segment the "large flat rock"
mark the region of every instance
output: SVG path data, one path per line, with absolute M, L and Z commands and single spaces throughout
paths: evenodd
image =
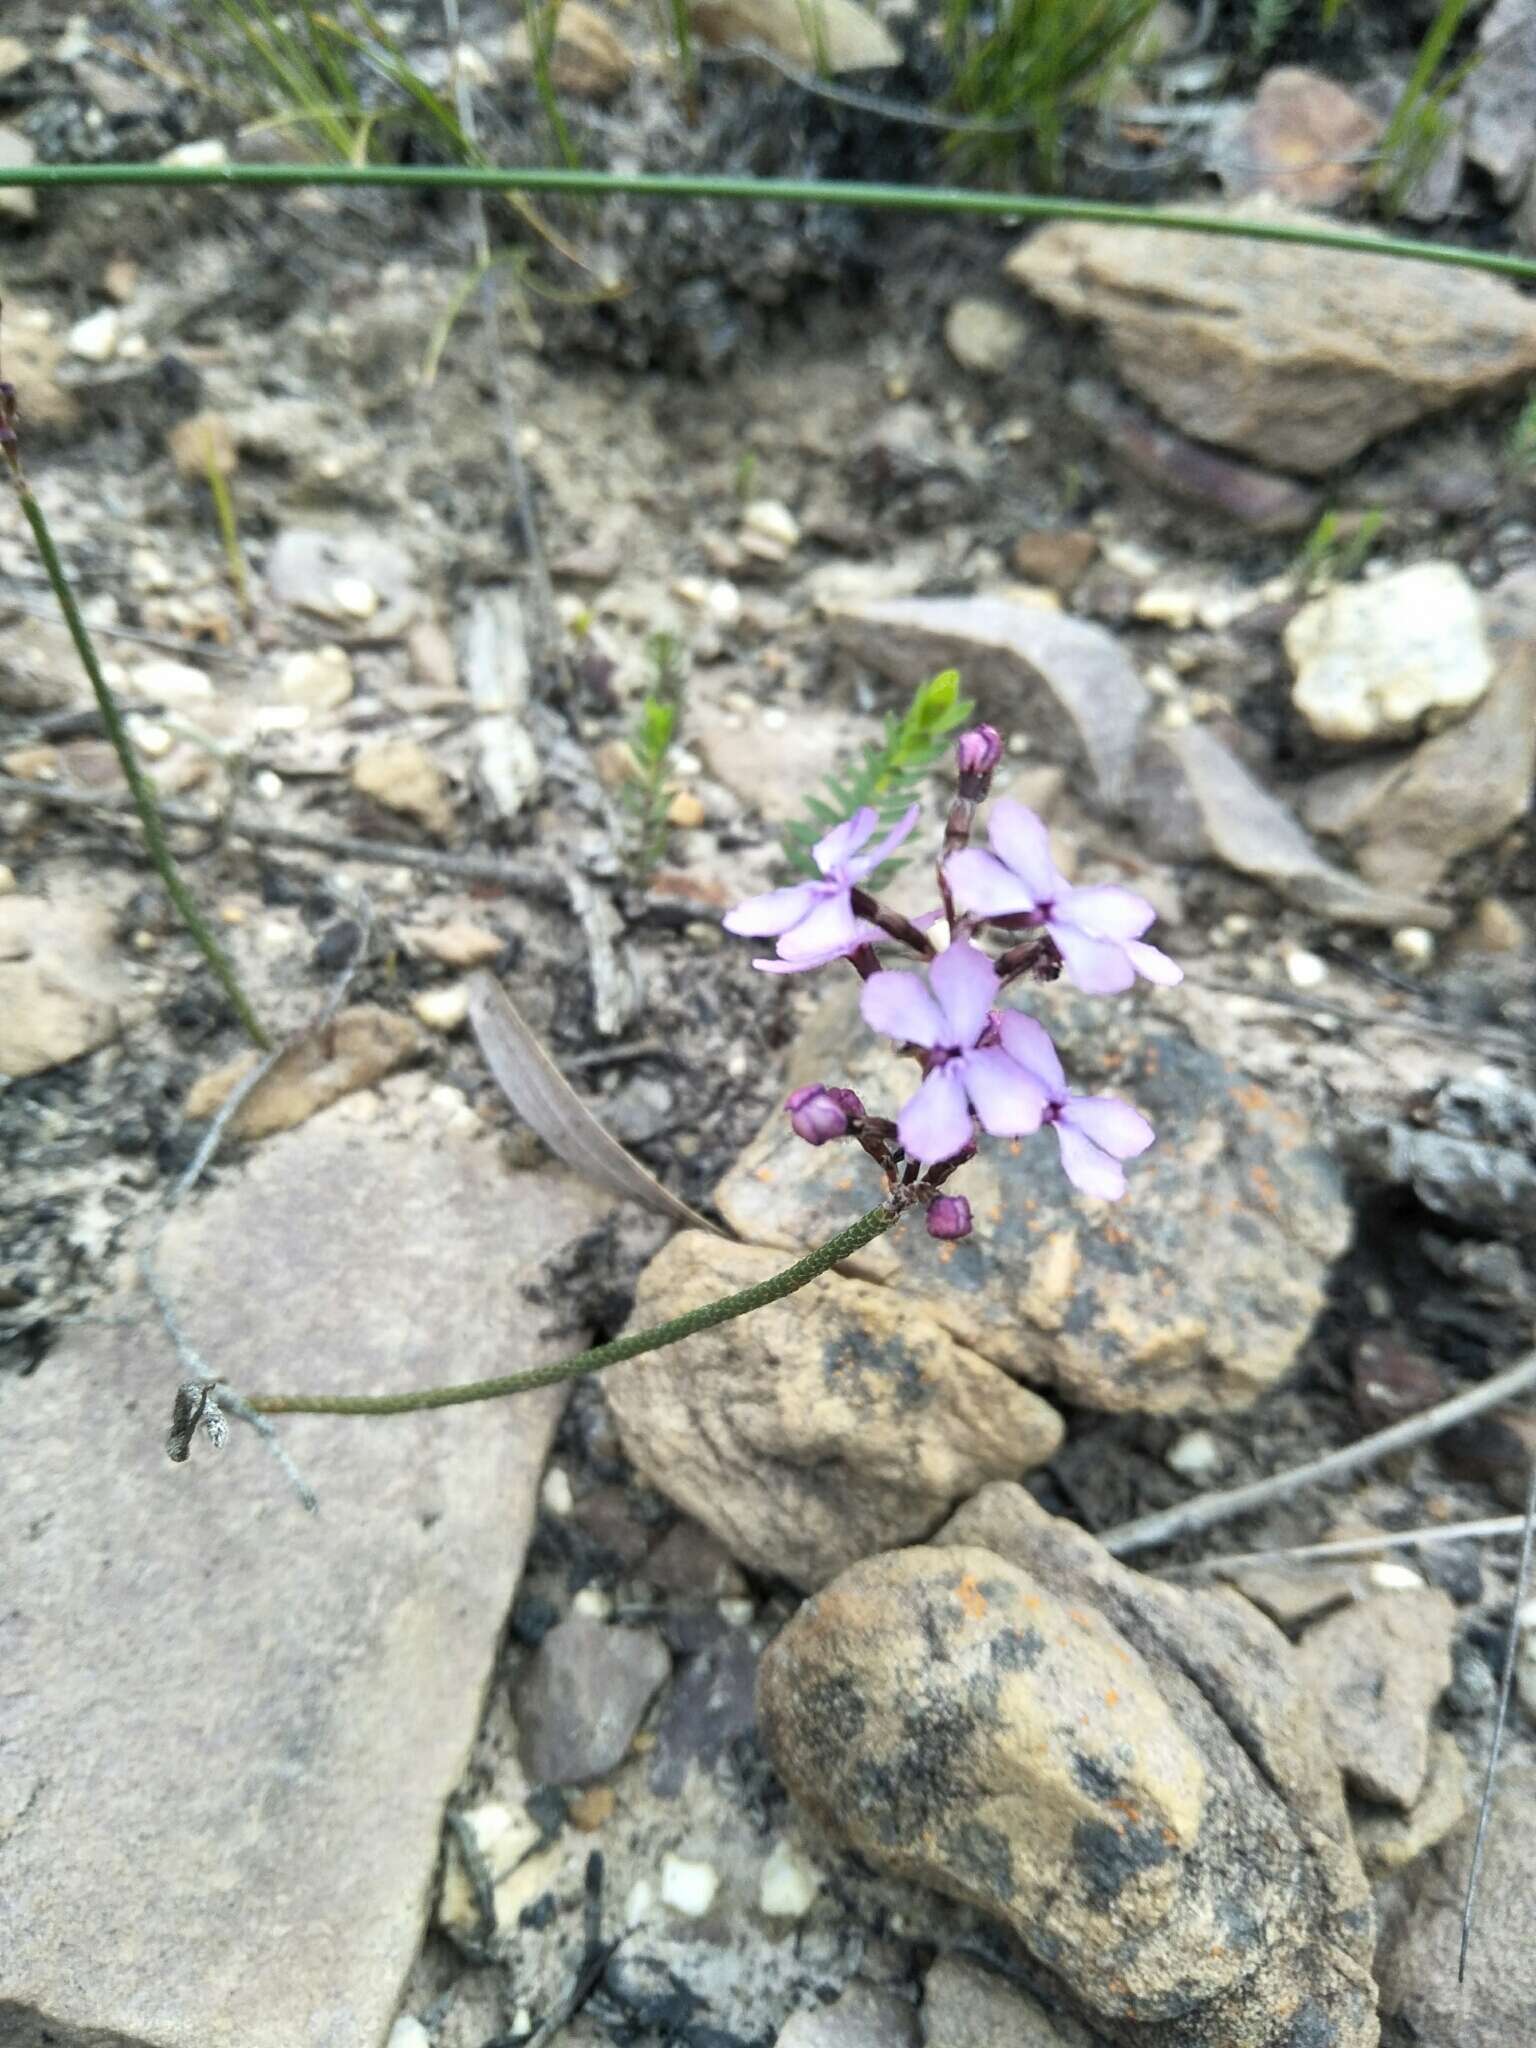
M 31 1379 L 0 1379 L 0 1440 L 6 1445 L 0 1511 L 0 2048 L 381 2048 L 428 1909 L 444 1804 L 464 1768 L 527 1541 L 558 1391 L 452 1412 L 383 1419 L 287 1417 L 282 1437 L 321 1501 L 308 1518 L 253 1435 L 237 1425 L 222 1455 L 199 1438 L 189 1464 L 174 1468 L 162 1451 L 176 1364 L 137 1292 L 105 1306 L 138 1326 L 75 1328 Z M 508 1174 L 488 1142 L 408 1142 L 334 1111 L 274 1140 L 171 1223 L 160 1262 L 194 1343 L 240 1389 L 373 1391 L 517 1370 L 570 1348 L 522 1296 L 548 1257 L 597 1220 L 600 1199 L 562 1172 Z

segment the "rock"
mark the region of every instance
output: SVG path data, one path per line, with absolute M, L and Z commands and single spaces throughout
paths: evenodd
M 829 614 L 833 635 L 842 647 L 907 689 L 943 670 L 955 666 L 983 716 L 1027 736 L 1047 756 L 1087 770 L 1091 792 L 1106 808 L 1119 808 L 1127 794 L 1132 760 L 1151 699 L 1124 652 L 1106 629 L 1087 622 L 996 598 L 917 598 L 834 605 Z
M 1058 531 L 1043 530 L 1022 535 L 1013 543 L 1009 558 L 1014 569 L 1028 580 L 1054 590 L 1063 597 L 1070 595 L 1092 564 L 1098 552 L 1098 537 L 1088 529 L 1070 529 Z
M 350 700 L 355 685 L 351 660 L 345 649 L 335 645 L 323 645 L 317 648 L 297 651 L 286 659 L 279 675 L 279 692 L 284 702 L 322 711 L 338 709 Z
M 227 418 L 218 412 L 202 411 L 178 422 L 167 434 L 167 446 L 178 474 L 191 481 L 206 483 L 210 464 L 220 476 L 228 478 L 238 469 L 238 449 L 234 432 Z
M 1365 1118 L 1341 1130 L 1341 1145 L 1357 1170 L 1379 1185 L 1408 1188 L 1427 1209 L 1475 1232 L 1519 1238 L 1536 1229 L 1536 1091 L 1496 1074 L 1446 1081 L 1411 1124 L 1377 1118 Z
M 954 1518 L 936 1544 L 860 1561 L 805 1604 L 765 1652 L 758 1698 L 764 1744 L 790 1791 L 842 1843 L 887 1872 L 957 1897 L 1004 1924 L 1080 2016 L 1118 2042 L 1185 2048 L 1290 2048 L 1308 2039 L 1337 2048 L 1374 2048 L 1369 1896 L 1351 1840 L 1337 1776 L 1323 1752 L 1317 1716 L 1278 1630 L 1232 1595 L 1182 1592 L 1118 1566 L 1087 1533 L 1045 1515 L 1018 1486 L 990 1486 Z
M 951 1338 L 937 1319 L 887 1290 L 829 1275 L 745 1320 L 637 1361 L 605 1390 L 628 1455 L 641 1473 L 749 1565 L 806 1587 L 823 1583 L 851 1560 L 930 1533 L 952 1505 L 988 1479 L 1029 1469 L 1049 1458 L 1062 1440 L 1062 1423 L 1049 1407 Z M 633 1319 L 636 1328 L 773 1276 L 786 1263 L 778 1251 L 685 1231 L 671 1240 L 641 1277 Z
M 851 483 L 873 499 L 877 509 L 898 515 L 904 524 L 919 528 L 943 527 L 975 510 L 986 490 L 986 466 L 971 449 L 961 449 L 943 430 L 928 408 L 915 402 L 896 404 L 883 413 L 855 448 L 849 464 Z
M 1141 843 L 1153 858 L 1170 861 L 1217 860 L 1268 885 L 1282 898 L 1313 914 L 1339 923 L 1391 929 L 1413 922 L 1433 930 L 1445 929 L 1452 920 L 1447 909 L 1394 889 L 1373 887 L 1326 860 L 1281 800 L 1261 786 L 1215 733 L 1201 725 L 1152 729 L 1139 753 L 1130 808 Z
M 668 1853 L 662 1859 L 658 1892 L 662 1904 L 689 1919 L 703 1918 L 709 1913 L 719 1889 L 719 1873 L 709 1863 Z
M 63 343 L 52 333 L 48 313 L 7 293 L 4 304 L 4 376 L 16 388 L 18 396 L 18 426 L 24 434 L 29 427 L 58 428 L 73 426 L 78 416 L 78 403 L 73 393 L 60 386 L 57 373 L 65 352 Z
M 1458 943 L 1468 952 L 1493 955 L 1517 954 L 1523 952 L 1529 941 L 1529 933 L 1517 911 L 1503 898 L 1490 896 L 1481 900 L 1474 908 Z
M 692 21 L 702 43 L 712 48 L 759 43 L 794 64 L 831 75 L 854 71 L 894 67 L 902 62 L 902 52 L 890 34 L 870 12 L 854 0 L 818 0 L 814 17 L 808 18 L 796 0 L 691 0 Z
M 649 1773 L 650 1790 L 662 1799 L 674 1799 L 686 1790 L 692 1768 L 711 1769 L 723 1754 L 756 1727 L 755 1690 L 758 1666 L 758 1649 L 745 1631 L 733 1627 L 707 1648 L 687 1660 L 660 1711 L 655 1729 L 656 1746 Z
M 1364 1797 L 1408 1813 L 1423 1791 L 1429 1765 L 1430 1713 L 1452 1679 L 1450 1650 L 1456 1609 L 1444 1591 L 1427 1588 L 1422 1592 L 1382 1593 L 1325 1618 L 1307 1631 L 1297 1651 L 1301 1672 L 1320 1704 L 1328 1751 L 1350 1785 Z
M 769 1919 L 799 1920 L 810 1910 L 821 1887 L 821 1873 L 786 1839 L 780 1839 L 771 1851 L 762 1868 L 759 1889 L 759 1910 Z
M 1368 1875 L 1378 1879 L 1398 1872 L 1444 1840 L 1468 1815 L 1467 1764 L 1453 1735 L 1437 1729 L 1430 1734 L 1428 1771 L 1421 1791 L 1407 1815 L 1387 1807 L 1354 1803 L 1351 1807 L 1351 1820 L 1356 1846 Z
M 461 981 L 443 987 L 422 991 L 412 999 L 412 1009 L 419 1021 L 429 1029 L 448 1036 L 461 1028 L 467 1019 L 469 1006 L 469 992 L 467 983 Z
M 919 2048 L 920 2036 L 916 2011 L 910 2001 L 891 1989 L 853 1981 L 832 2005 L 794 2014 L 778 2033 L 775 2048 Z
M 19 1081 L 78 1058 L 114 1040 L 121 1025 L 119 1006 L 128 992 L 113 952 L 113 917 L 97 905 L 0 892 L 0 1076 Z
M 1285 629 L 1284 644 L 1296 675 L 1292 702 L 1318 738 L 1337 742 L 1378 742 L 1441 729 L 1464 715 L 1487 693 L 1494 666 L 1484 634 L 1476 593 L 1463 571 L 1449 562 L 1415 564 L 1369 582 L 1340 585 L 1299 610 Z
M 465 688 L 477 713 L 473 725 L 477 777 L 484 803 L 498 824 L 505 826 L 519 814 L 539 789 L 541 770 L 527 723 L 531 675 L 521 601 L 515 589 L 505 586 L 478 592 L 471 602 L 462 637 L 460 666 Z
M 1523 1962 L 1531 1952 L 1536 1876 L 1536 1768 L 1511 1758 L 1499 1774 L 1480 1878 L 1466 1985 L 1458 1984 L 1456 1961 L 1460 1944 L 1460 1925 L 1472 1852 L 1471 1831 L 1464 1830 L 1433 1852 L 1410 1874 L 1407 1908 L 1385 1929 L 1379 1957 L 1383 2017 L 1396 2023 L 1402 2038 L 1420 2048 L 1505 2048 L 1536 2039 L 1536 1980 Z
M 634 73 L 634 61 L 628 49 L 603 16 L 580 0 L 565 0 L 555 17 L 553 42 L 549 52 L 549 74 L 556 91 L 599 101 L 613 98 L 626 87 Z M 505 48 L 509 67 L 519 75 L 530 75 L 534 67 L 529 29 L 525 23 L 517 23 L 508 31 Z
M 516 1872 L 541 1842 L 542 1829 L 523 1804 L 511 1805 L 499 1800 L 484 1802 L 457 1815 L 457 1825 L 448 1832 L 442 1884 L 437 1907 L 437 1925 L 466 1940 L 475 1940 L 482 1935 L 482 1908 L 475 1878 L 479 1878 L 490 1891 L 491 1917 L 497 1927 L 515 1922 Z M 466 1852 L 478 1868 L 473 1876 L 466 1866 Z
M 212 683 L 205 672 L 191 664 L 171 659 L 156 659 L 140 663 L 132 672 L 132 682 L 135 693 L 141 700 L 162 708 L 194 713 L 210 705 L 215 695 Z
M 0 1381 L 7 1473 L 0 1567 L 6 1590 L 4 1742 L 0 1746 L 0 2036 L 16 2043 L 106 2041 L 174 2048 L 274 2048 L 383 2041 L 418 1951 L 437 1861 L 443 1809 L 467 1765 L 531 1525 L 540 1465 L 562 1400 L 555 1390 L 462 1414 L 425 1414 L 371 1428 L 324 1417 L 284 1417 L 280 1436 L 322 1503 L 307 1519 L 256 1437 L 238 1426 L 221 1456 L 199 1440 L 187 1466 L 171 1467 L 160 1448 L 178 1368 L 142 1291 L 100 1304 L 116 1322 L 68 1326 L 36 1374 Z M 490 1149 L 441 1140 L 431 1148 L 332 1116 L 267 1147 L 169 1217 L 157 1264 L 193 1345 L 236 1385 L 365 1390 L 535 1366 L 567 1348 L 522 1295 L 545 1261 L 600 1221 L 605 1208 L 572 1174 L 509 1174 Z
M 1466 718 L 1410 751 L 1341 768 L 1315 778 L 1308 787 L 1303 812 L 1312 828 L 1343 841 L 1363 875 L 1380 886 L 1424 891 L 1437 885 L 1457 859 L 1500 840 L 1525 815 L 1536 770 L 1536 641 L 1524 641 L 1502 649 L 1491 688 Z
M 352 787 L 392 811 L 415 820 L 438 838 L 450 837 L 455 822 L 446 773 L 421 744 L 408 738 L 379 741 L 360 752 L 351 770 Z
M 1517 387 L 1536 370 L 1536 306 L 1505 281 L 1468 272 L 1438 273 L 1417 262 L 1372 257 L 1366 287 L 1359 255 L 1348 252 L 1179 232 L 1131 233 L 1103 224 L 1055 223 L 1035 233 L 1008 259 L 1008 274 L 1069 316 L 1103 321 L 1120 375 L 1181 430 L 1284 470 L 1322 476 L 1395 428 L 1476 395 Z M 1270 202 L 1253 201 L 1236 210 L 1269 221 L 1296 218 Z
M 506 949 L 506 941 L 496 932 L 466 916 L 457 916 L 434 930 L 418 930 L 412 934 L 413 942 L 426 954 L 450 968 L 464 970 L 489 964 L 500 957 Z
M 33 61 L 33 54 L 30 48 L 18 38 L 10 35 L 0 35 L 0 80 L 5 80 L 27 67 Z
M 1067 2015 L 1052 2015 L 1027 1991 L 961 1957 L 942 1956 L 930 1967 L 925 1980 L 922 2013 L 924 2048 L 1096 2048 L 1086 2031 Z
M 515 1704 L 523 1766 L 534 1784 L 573 1784 L 604 1775 L 623 1759 L 652 1699 L 670 1675 L 671 1658 L 660 1635 L 653 1629 L 611 1626 L 573 1615 L 545 1634 L 516 1693 Z
M 1265 73 L 1253 105 L 1240 113 L 1235 123 L 1220 125 L 1212 140 L 1210 165 L 1231 197 L 1243 197 L 1262 190 L 1299 207 L 1329 208 L 1341 204 L 1359 189 L 1363 168 L 1383 129 L 1383 121 L 1344 88 L 1322 74 L 1287 65 Z
M 741 1596 L 747 1583 L 727 1551 L 701 1526 L 685 1518 L 677 1521 L 646 1558 L 644 1577 L 659 1590 L 703 1601 Z
M 696 830 L 705 824 L 708 815 L 705 805 L 695 792 L 688 790 L 679 790 L 671 798 L 667 805 L 665 814 L 666 822 L 679 829 Z
M 67 333 L 66 346 L 68 353 L 84 362 L 97 366 L 106 365 L 116 355 L 122 334 L 121 314 L 115 307 L 106 307 L 76 322 Z
M 277 535 L 266 560 L 266 580 L 273 600 L 292 605 L 349 629 L 351 640 L 374 643 L 397 638 L 413 623 L 420 608 L 410 558 L 401 547 L 370 532 L 331 532 L 318 529 L 288 528 Z
M 1067 1184 L 1044 1137 L 986 1146 L 953 1183 L 973 1205 L 974 1234 L 938 1253 L 907 1227 L 876 1240 L 852 1261 L 853 1272 L 886 1283 L 897 1306 L 920 1311 L 1012 1375 L 1058 1390 L 1075 1404 L 1117 1412 L 1217 1411 L 1244 1407 L 1291 1368 L 1324 1299 L 1330 1266 L 1351 1239 L 1352 1219 L 1339 1174 L 1305 1112 L 1148 1013 L 1089 1001 L 1059 988 L 1038 991 L 1032 1004 L 1057 1042 L 1078 1091 L 1113 1090 L 1147 1113 L 1159 1134 L 1113 1219 Z M 731 1227 L 754 1241 L 805 1250 L 845 1224 L 864 1196 L 847 1192 L 860 1156 L 836 1144 L 810 1150 L 777 1109 L 715 1191 Z M 862 1031 L 850 1002 L 823 996 L 820 1017 L 793 1052 L 784 1085 L 823 1080 L 856 1088 L 873 1114 L 890 1114 L 912 1092 L 911 1065 Z
M 1307 530 L 1317 521 L 1320 493 L 1294 479 L 1237 459 L 1172 430 L 1097 379 L 1076 378 L 1068 388 L 1068 401 L 1074 413 L 1099 433 L 1107 449 L 1135 473 L 1166 492 L 1259 533 L 1286 533 Z
M 36 162 L 35 148 L 27 136 L 17 129 L 7 125 L 0 127 L 0 173 L 9 168 L 28 168 Z M 0 185 L 0 219 L 7 219 L 25 224 L 34 221 L 37 215 L 37 197 L 33 187 Z
M 778 500 L 760 499 L 745 505 L 741 520 L 741 541 L 751 551 L 762 553 L 766 549 L 769 559 L 782 560 L 799 545 L 801 537 L 800 523 L 788 507 Z
M 945 315 L 943 333 L 950 354 L 962 368 L 982 377 L 998 377 L 1010 369 L 1021 357 L 1028 338 L 1028 325 L 1018 313 L 989 299 L 965 297 L 954 302 Z
M 1492 177 L 1500 200 L 1507 206 L 1517 202 L 1536 167 L 1536 0 L 1497 0 L 1478 24 L 1478 55 L 1469 72 L 1466 85 L 1465 145 L 1469 158 Z
M 205 169 L 221 167 L 229 162 L 228 146 L 221 137 L 206 137 L 185 142 L 164 152 L 159 160 L 163 165 Z
M 369 1003 L 345 1007 L 321 1030 L 307 1034 L 284 1051 L 273 1068 L 235 1114 L 229 1129 L 235 1138 L 256 1139 L 297 1126 L 348 1093 L 371 1086 L 404 1063 L 418 1049 L 418 1035 L 409 1021 Z M 186 1098 L 185 1113 L 193 1121 L 212 1117 L 257 1061 L 257 1054 L 245 1053 L 196 1082 Z

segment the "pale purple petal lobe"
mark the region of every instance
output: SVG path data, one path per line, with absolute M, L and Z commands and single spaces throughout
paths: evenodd
M 872 849 L 860 853 L 847 863 L 849 872 L 860 881 L 876 871 L 880 866 L 912 832 L 920 814 L 920 806 L 914 803 L 903 816 Z
M 1112 1097 L 1072 1097 L 1060 1113 L 1061 1123 L 1084 1134 L 1099 1149 L 1117 1159 L 1132 1158 L 1145 1151 L 1154 1142 L 1154 1132 L 1149 1122 L 1129 1104 Z
M 1012 1137 L 1026 1135 L 1038 1130 L 1048 1102 L 1048 1095 L 1036 1076 L 1019 1065 L 999 1046 L 970 1051 L 962 1062 L 966 1090 L 982 1127 L 993 1136 Z
M 1071 924 L 1059 923 L 1053 919 L 1047 926 L 1061 956 L 1066 973 L 1079 989 L 1091 994 L 1110 994 L 1122 992 L 1135 984 L 1135 970 L 1123 944 L 1115 940 L 1095 938 Z
M 899 1139 L 906 1153 L 928 1165 L 952 1158 L 972 1141 L 972 1127 L 965 1089 L 957 1063 L 950 1063 L 929 1073 L 914 1097 L 900 1111 L 897 1121 Z
M 856 944 L 858 926 L 847 890 L 839 890 L 820 897 L 803 919 L 781 936 L 777 951 L 785 960 L 800 960 L 812 955 L 841 954 Z
M 989 826 L 989 842 L 1000 859 L 1024 884 L 1037 904 L 1055 900 L 1068 886 L 1051 859 L 1048 830 L 1038 815 L 1016 801 L 1004 798 L 993 804 Z
M 1119 1200 L 1126 1191 L 1125 1176 L 1118 1162 L 1102 1151 L 1084 1133 L 1059 1121 L 1055 1126 L 1063 1169 L 1073 1185 L 1083 1193 L 1108 1201 Z
M 1037 1078 L 1052 1098 L 1065 1100 L 1066 1092 L 1065 1074 L 1054 1044 L 1043 1026 L 1033 1017 L 1019 1011 L 1005 1010 L 1000 1014 L 999 1029 L 1002 1046 L 1011 1058 Z
M 1125 950 L 1136 971 L 1149 982 L 1164 986 L 1177 986 L 1184 978 L 1182 968 L 1168 956 L 1155 947 L 1138 940 L 1125 942 Z
M 998 993 L 999 979 L 992 961 L 977 948 L 961 940 L 949 946 L 929 967 L 929 982 L 944 1012 L 949 1029 L 945 1043 L 962 1048 L 975 1045 Z
M 1060 921 L 1071 923 L 1093 936 L 1123 941 L 1139 938 L 1156 919 L 1155 907 L 1133 892 L 1113 885 L 1070 888 L 1057 899 L 1054 914 Z
M 857 810 L 852 817 L 834 827 L 812 846 L 813 857 L 824 876 L 848 861 L 868 839 L 878 825 L 878 813 L 873 807 L 865 806 Z
M 999 916 L 1033 910 L 1037 901 L 1022 881 L 992 855 L 971 847 L 951 855 L 945 864 L 945 873 L 959 907 L 979 916 Z
M 735 934 L 755 937 L 778 936 L 800 922 L 816 904 L 822 885 L 808 881 L 761 894 L 745 901 L 728 912 L 722 921 L 725 929 Z
M 861 1015 L 870 1029 L 896 1040 L 931 1047 L 945 1043 L 946 1024 L 942 1013 L 917 974 L 883 970 L 871 976 L 864 984 L 861 995 Z

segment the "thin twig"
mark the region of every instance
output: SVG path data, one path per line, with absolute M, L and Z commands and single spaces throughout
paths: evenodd
M 1513 1028 L 1472 1026 L 1440 1019 L 1421 1010 L 1401 1015 L 1363 1011 L 1305 992 L 1257 986 L 1215 977 L 1189 975 L 1185 978 L 1199 989 L 1248 998 L 1274 1006 L 1339 1019 L 1358 1028 L 1381 1028 L 1453 1038 L 1464 1044 L 1477 1044 L 1508 1053 L 1525 1053 L 1529 1042 Z
M 410 845 L 318 832 L 240 816 L 227 820 L 189 806 L 163 803 L 158 808 L 165 823 L 243 839 L 252 843 L 319 852 L 336 859 L 409 867 L 462 880 L 491 883 L 535 899 L 565 906 L 569 900 L 565 882 L 551 870 L 492 857 L 460 855 Z M 35 782 L 0 774 L 0 795 L 28 799 L 58 808 L 111 816 L 133 811 L 132 798 L 113 795 L 96 795 L 54 784 Z
M 1507 1713 L 1513 1690 L 1520 1629 L 1521 1611 L 1529 1575 L 1536 1524 L 1536 1463 L 1533 1467 L 1528 1482 L 1524 1519 L 1524 1532 L 1505 1643 L 1500 1692 L 1480 1806 L 1463 1909 L 1457 1982 L 1464 1983 L 1477 1893 Z
M 1173 1508 L 1134 1520 L 1102 1534 L 1100 1539 L 1112 1555 L 1123 1556 L 1193 1534 L 1321 1482 L 1350 1474 L 1393 1452 L 1412 1447 L 1502 1403 L 1536 1385 L 1536 1354 L 1534 1350 L 1485 1382 L 1412 1417 L 1303 1465 L 1234 1489 L 1201 1495 Z
M 1526 1524 L 1524 1515 L 1510 1515 L 1445 1525 L 1421 1527 L 1405 1531 L 1384 1531 L 1368 1536 L 1218 1556 L 1166 1567 L 1168 1574 L 1221 1575 L 1241 1569 L 1295 1565 L 1367 1557 L 1382 1549 L 1436 1547 L 1459 1541 L 1481 1540 L 1521 1534 Z

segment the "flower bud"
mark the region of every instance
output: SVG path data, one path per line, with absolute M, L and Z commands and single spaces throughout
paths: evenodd
M 847 1135 L 849 1127 L 849 1113 L 837 1097 L 851 1095 L 849 1090 L 829 1090 L 818 1083 L 796 1089 L 784 1104 L 796 1135 L 813 1147 Z M 856 1105 L 857 1097 L 850 1097 Z
M 928 1232 L 933 1238 L 946 1241 L 957 1240 L 969 1235 L 972 1229 L 972 1214 L 970 1205 L 966 1197 L 954 1195 L 938 1195 L 928 1205 L 926 1213 L 926 1225 Z
M 996 729 L 985 724 L 968 731 L 961 736 L 956 745 L 956 756 L 959 773 L 964 778 L 986 778 L 993 773 L 1002 755 L 1002 740 Z

